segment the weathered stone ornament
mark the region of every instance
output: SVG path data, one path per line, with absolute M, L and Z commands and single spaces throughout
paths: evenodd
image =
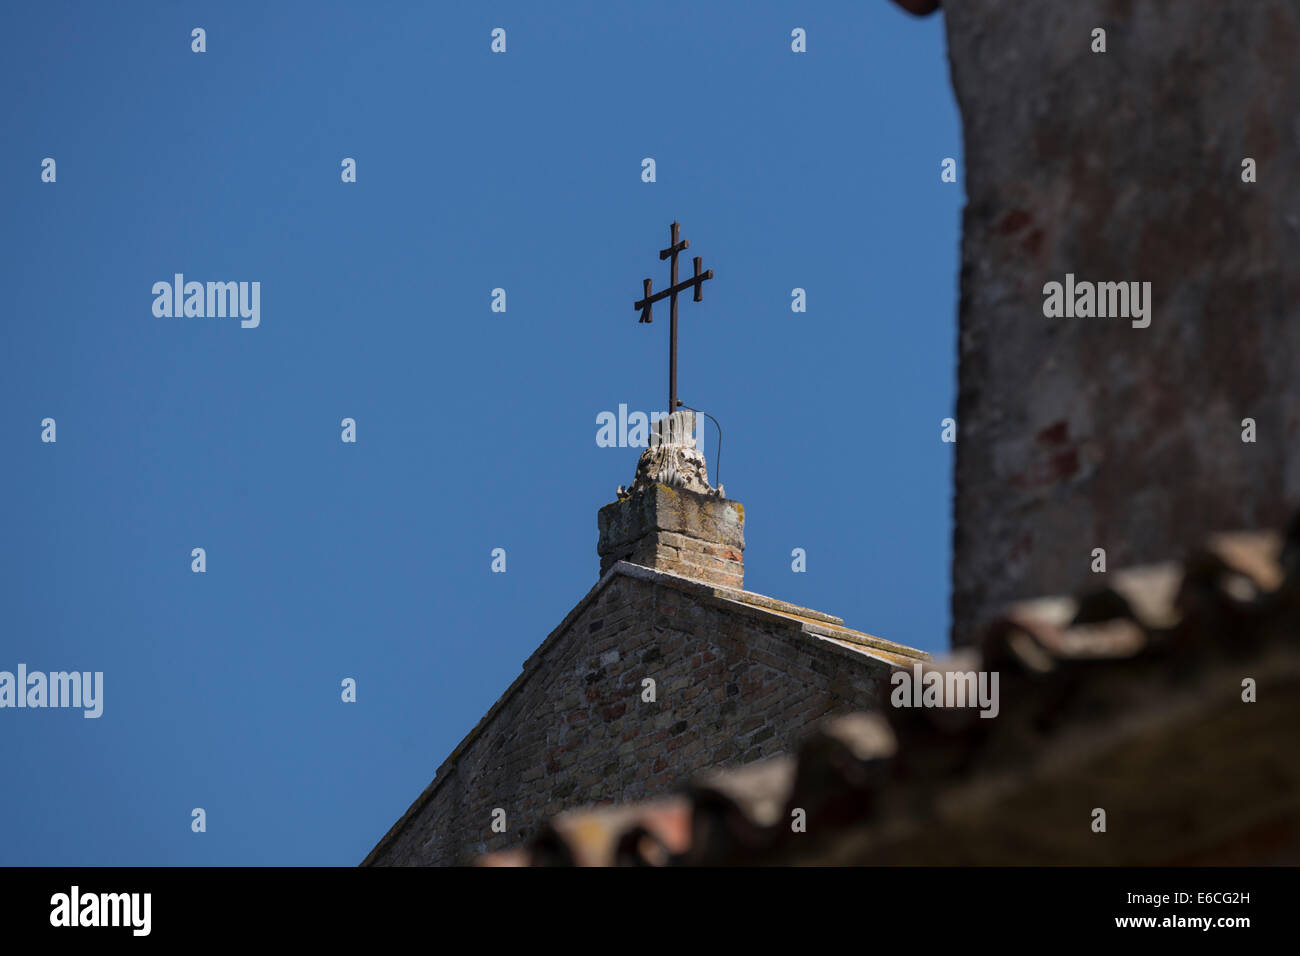
M 683 411 L 653 422 L 649 445 L 641 455 L 632 486 L 618 488 L 618 500 L 600 509 L 598 550 L 603 575 L 619 560 L 717 585 L 738 589 L 743 587 L 744 507 L 738 502 L 726 500 L 721 487 L 713 488 L 708 482 L 707 463 L 694 438 L 695 412 Z
M 618 486 L 618 497 L 621 501 L 634 493 L 656 483 L 707 495 L 725 497 L 721 485 L 716 489 L 709 484 L 706 458 L 696 446 L 694 435 L 696 423 L 695 412 L 680 411 L 660 419 L 652 425 L 648 446 L 639 458 L 635 477 L 630 487 Z

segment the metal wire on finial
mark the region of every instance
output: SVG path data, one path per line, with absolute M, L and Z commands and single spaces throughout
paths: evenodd
M 722 437 L 722 431 L 720 425 L 716 419 L 707 412 L 687 405 L 679 400 L 677 404 L 682 408 L 704 415 L 713 422 L 718 432 L 718 450 L 715 459 L 715 469 L 714 473 L 716 483 L 720 488 L 722 484 L 720 478 L 720 461 Z

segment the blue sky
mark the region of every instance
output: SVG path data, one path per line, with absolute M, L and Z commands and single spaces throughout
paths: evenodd
M 940 421 L 954 409 L 960 186 L 940 182 L 940 160 L 962 155 L 940 15 L 918 21 L 883 0 L 823 4 L 663 2 L 652 4 L 31 4 L 14 7 L 0 36 L 0 64 L 8 89 L 0 165 L 7 316 L 0 322 L 2 669 L 103 671 L 103 717 L 67 710 L 1 709 L 0 864 L 356 864 L 416 797 L 448 753 L 518 673 L 523 660 L 597 580 L 596 513 L 634 473 L 638 449 L 596 447 L 598 413 L 666 407 L 667 306 L 642 326 L 632 305 L 648 275 L 663 289 L 668 267 L 657 259 L 674 217 L 716 278 L 681 308 L 679 393 L 724 425 L 722 482 L 747 509 L 746 587 L 842 616 L 851 627 L 933 651 L 947 646 L 953 446 L 940 442 Z M 260 281 L 261 325 L 245 329 L 233 318 L 155 318 L 151 286 L 179 272 L 196 281 Z M 492 28 L 506 29 L 507 53 L 489 52 Z M 207 30 L 207 53 L 191 53 L 191 28 Z M 356 158 L 357 183 L 340 182 L 342 158 Z M 790 51 L 792 28 L 807 30 L 807 54 Z M 790 311 L 792 288 L 807 289 L 807 313 Z M 494 547 L 507 549 L 507 573 L 489 571 Z M 357 703 L 340 701 L 342 678 L 357 680 Z M 356 419 L 357 443 L 340 441 L 342 418 Z M 791 572 L 792 548 L 807 550 L 807 573 Z M 207 811 L 207 833 L 190 832 L 194 807 Z M 206 549 L 207 572 L 191 572 L 192 548 Z M 56 183 L 40 182 L 43 158 L 56 159 Z M 655 158 L 657 182 L 641 182 L 642 158 Z M 56 419 L 57 443 L 40 441 L 44 418 Z M 506 312 L 489 309 L 496 287 L 506 289 Z

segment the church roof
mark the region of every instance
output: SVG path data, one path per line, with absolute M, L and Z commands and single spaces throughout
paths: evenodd
M 609 569 L 524 662 L 519 675 L 437 769 L 434 779 L 371 851 L 361 865 L 368 865 L 381 857 L 388 846 L 419 813 L 448 778 L 458 759 L 536 672 L 551 648 L 567 634 L 575 620 L 618 578 L 629 579 L 678 591 L 701 604 L 706 604 L 730 614 L 743 615 L 778 626 L 795 640 L 805 640 L 831 650 L 847 663 L 886 669 L 930 660 L 928 653 L 847 627 L 841 618 L 769 597 L 619 560 Z
M 1298 514 L 1285 532 L 1216 535 L 1179 562 L 1107 574 L 1108 586 L 1087 594 L 1014 604 L 984 630 L 981 644 L 924 667 L 942 672 L 996 669 L 1001 675 L 1001 714 L 987 721 L 970 709 L 892 708 L 830 720 L 811 733 L 799 753 L 700 775 L 665 797 L 640 803 L 568 811 L 554 818 L 525 848 L 487 856 L 486 865 L 962 863 L 1300 863 L 1300 761 L 1294 736 L 1300 724 L 1300 521 Z M 812 617 L 809 634 L 870 650 Z M 1109 814 L 1111 836 L 1090 825 L 1098 808 Z M 807 832 L 795 832 L 790 820 L 797 809 L 806 812 Z M 1259 697 L 1245 702 L 1247 680 Z

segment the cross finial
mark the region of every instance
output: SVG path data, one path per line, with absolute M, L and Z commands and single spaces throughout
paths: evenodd
M 693 276 L 679 283 L 677 258 L 679 253 L 689 248 L 689 240 L 680 239 L 680 224 L 675 221 L 671 224 L 670 246 L 659 253 L 660 260 L 671 258 L 670 271 L 670 288 L 652 295 L 652 279 L 643 279 L 643 298 L 633 305 L 641 312 L 639 322 L 652 323 L 652 304 L 666 297 L 670 299 L 669 409 L 669 413 L 677 412 L 678 404 L 676 382 L 677 322 L 677 294 L 694 288 L 694 301 L 702 301 L 702 286 L 704 281 L 713 278 L 713 269 L 701 271 L 702 257 L 693 257 Z

